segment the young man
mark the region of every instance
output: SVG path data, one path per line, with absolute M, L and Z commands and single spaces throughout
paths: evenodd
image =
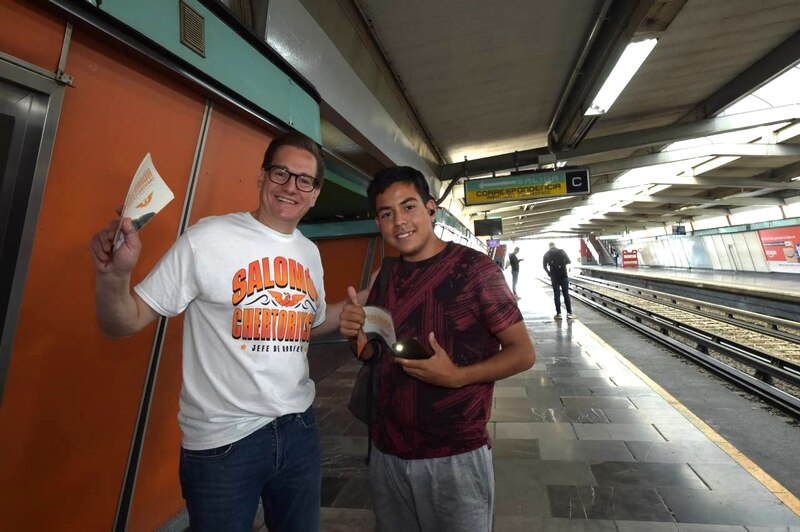
M 494 382 L 530 368 L 535 360 L 534 349 L 518 308 L 501 271 L 487 255 L 463 246 L 442 241 L 432 232 L 436 206 L 422 173 L 410 167 L 393 167 L 378 172 L 368 189 L 369 200 L 377 215 L 377 223 L 385 241 L 401 252 L 401 259 L 393 265 L 385 300 L 379 303 L 392 313 L 398 340 L 417 338 L 432 356 L 424 360 L 409 360 L 386 355 L 381 358 L 377 413 L 373 428 L 373 451 L 370 468 L 373 503 L 379 531 L 487 531 L 491 530 L 494 492 L 493 471 L 487 426 L 490 417 Z M 351 300 L 340 314 L 340 332 L 347 337 L 355 338 L 364 322 L 363 303 L 374 304 L 377 290 L 357 294 L 351 286 L 348 290 Z M 372 345 L 368 345 L 361 358 L 372 357 Z
M 96 272 L 97 320 L 105 336 L 123 337 L 135 334 L 160 316 L 174 316 L 185 311 L 183 343 L 183 381 L 178 419 L 183 433 L 179 475 L 193 531 L 251 531 L 259 499 L 263 502 L 266 523 L 270 531 L 319 531 L 320 509 L 320 444 L 312 406 L 316 389 L 309 377 L 307 354 L 310 331 L 325 321 L 326 305 L 319 249 L 295 229 L 299 221 L 315 203 L 322 185 L 324 169 L 318 145 L 299 133 L 287 133 L 273 140 L 266 151 L 258 181 L 259 205 L 256 210 L 206 218 L 186 230 L 144 280 L 131 291 L 130 281 L 142 244 L 130 218 L 122 222 L 123 245 L 113 252 L 114 222 L 92 238 L 91 246 Z M 322 333 L 335 329 L 336 320 L 314 330 Z
M 549 242 L 549 249 L 545 254 L 543 258 L 543 268 L 551 278 L 551 285 L 553 289 L 556 312 L 555 319 L 561 319 L 561 292 L 563 291 L 564 302 L 566 307 L 568 320 L 574 317 L 572 312 L 571 301 L 569 294 L 569 282 L 567 265 L 572 263 L 564 250 L 557 248 L 554 242 Z
M 519 275 L 519 263 L 524 260 L 517 257 L 519 251 L 519 247 L 515 247 L 514 251 L 509 255 L 509 264 L 511 269 L 512 279 L 512 291 L 514 295 L 517 299 L 520 299 L 516 291 L 517 284 Z

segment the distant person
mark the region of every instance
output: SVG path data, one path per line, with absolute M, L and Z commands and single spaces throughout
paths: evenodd
M 565 251 L 556 247 L 555 242 L 550 242 L 548 251 L 544 254 L 543 261 L 543 267 L 551 279 L 551 285 L 553 289 L 556 312 L 555 319 L 561 319 L 561 293 L 563 290 L 564 301 L 567 312 L 567 318 L 571 320 L 574 316 L 572 312 L 571 301 L 569 294 L 569 280 L 567 267 L 571 262 Z
M 615 267 L 618 267 L 619 254 L 617 250 L 615 248 L 611 248 L 611 255 L 614 262 Z
M 513 252 L 509 256 L 509 264 L 511 269 L 512 279 L 512 291 L 514 295 L 517 299 L 520 299 L 517 293 L 516 288 L 518 280 L 519 274 L 519 264 L 523 259 L 519 259 L 517 255 L 519 251 L 519 247 L 516 247 Z

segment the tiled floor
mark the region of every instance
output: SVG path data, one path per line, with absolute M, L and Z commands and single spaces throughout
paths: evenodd
M 550 316 L 549 297 L 541 294 L 520 301 L 526 323 L 537 345 L 537 363 L 529 371 L 497 383 L 490 429 L 492 435 L 496 485 L 495 532 L 551 530 L 669 531 L 757 531 L 800 530 L 800 519 L 773 495 L 596 340 L 580 322 L 554 322 Z M 341 365 L 318 382 L 316 406 L 322 435 L 323 459 L 323 531 L 369 531 L 374 527 L 366 465 L 366 428 L 351 417 L 345 406 L 359 363 L 345 356 Z M 525 300 L 540 302 L 539 308 Z

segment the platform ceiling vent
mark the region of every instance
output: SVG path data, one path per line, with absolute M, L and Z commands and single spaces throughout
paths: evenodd
M 205 40 L 204 17 L 184 2 L 185 1 L 179 1 L 180 11 L 180 39 L 181 43 L 205 58 Z

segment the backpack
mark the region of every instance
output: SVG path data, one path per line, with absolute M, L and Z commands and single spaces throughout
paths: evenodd
M 373 355 L 369 360 L 364 362 L 356 378 L 347 407 L 356 419 L 366 424 L 368 428 L 367 452 L 366 463 L 369 464 L 371 453 L 371 446 L 373 422 L 376 414 L 380 371 L 380 364 L 383 352 L 389 348 L 383 341 L 374 341 L 373 346 Z M 379 305 L 384 304 L 388 287 L 388 283 L 392 267 L 397 259 L 393 257 L 384 257 L 380 271 L 376 280 L 378 290 L 375 303 Z

